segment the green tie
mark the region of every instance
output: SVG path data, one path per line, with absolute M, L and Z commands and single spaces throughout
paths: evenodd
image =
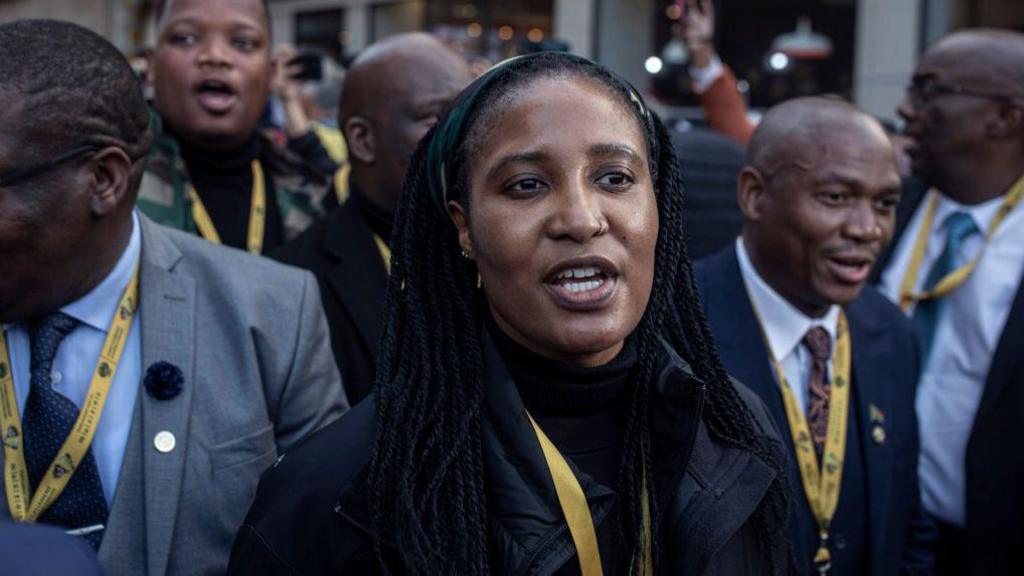
M 973 218 L 967 212 L 955 212 L 946 219 L 943 225 L 946 230 L 946 242 L 942 252 L 930 270 L 922 288 L 925 292 L 933 289 L 945 276 L 954 271 L 956 262 L 964 241 L 979 230 Z M 918 303 L 913 314 L 913 321 L 917 329 L 922 349 L 922 359 L 927 361 L 933 341 L 943 300 L 939 298 L 931 298 Z

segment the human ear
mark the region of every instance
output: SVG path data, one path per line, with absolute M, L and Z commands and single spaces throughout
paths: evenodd
M 344 133 L 349 152 L 349 154 L 365 164 L 372 164 L 375 160 L 376 155 L 375 146 L 375 140 L 372 126 L 366 118 L 359 116 L 351 116 L 343 125 Z
M 741 171 L 737 179 L 737 201 L 746 221 L 759 221 L 763 215 L 767 198 L 767 187 L 763 175 L 754 167 L 746 166 Z
M 470 237 L 468 215 L 464 208 L 457 201 L 449 201 L 447 204 L 449 214 L 458 231 L 459 244 L 463 252 L 466 257 L 472 259 L 473 255 L 473 249 Z
M 129 184 L 131 177 L 132 161 L 124 150 L 113 146 L 109 146 L 94 154 L 87 164 L 90 178 L 90 207 L 95 216 L 103 216 L 112 212 L 120 205 L 129 194 Z
M 1011 137 L 1020 133 L 1024 127 L 1024 108 L 1020 105 L 1014 102 L 1010 102 L 1000 106 L 995 119 L 987 125 L 988 132 L 993 136 L 1000 137 Z

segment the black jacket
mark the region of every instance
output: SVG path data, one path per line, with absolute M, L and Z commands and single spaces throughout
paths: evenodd
M 666 347 L 658 369 L 656 399 L 651 402 L 654 478 L 661 514 L 661 573 L 723 575 L 764 574 L 769 572 L 752 516 L 777 476 L 770 466 L 750 452 L 721 443 L 710 437 L 701 416 L 706 388 L 675 353 Z M 261 480 L 256 500 L 236 540 L 228 572 L 232 575 L 273 574 L 365 574 L 376 573 L 365 484 L 375 426 L 375 404 L 372 397 L 283 457 Z M 488 378 L 483 446 L 485 477 L 502 479 L 502 483 L 488 482 L 490 560 L 495 574 L 550 575 L 576 556 L 540 448 L 515 387 L 492 345 L 485 346 Z M 573 467 L 591 507 L 596 526 L 607 520 L 616 494 Z M 784 458 L 775 428 L 762 403 L 750 391 L 735 385 L 765 433 L 776 440 L 780 458 Z M 787 552 L 781 547 L 773 555 L 784 573 Z
M 271 254 L 273 259 L 311 271 L 317 279 L 330 332 L 333 352 L 349 402 L 354 406 L 368 394 L 373 384 L 383 322 L 383 304 L 388 275 L 369 226 L 353 201 L 334 209 L 324 220 L 313 225 L 294 240 Z
M 1024 375 L 1024 278 L 1022 278 L 991 363 L 968 442 L 966 458 L 966 517 L 968 566 L 970 575 L 1011 574 L 1020 572 L 1019 548 L 1024 540 L 1024 456 Z M 889 263 L 892 249 L 897 246 L 916 210 L 921 209 L 928 188 L 912 179 L 904 182 L 896 229 L 889 251 L 879 262 L 876 269 L 876 282 Z

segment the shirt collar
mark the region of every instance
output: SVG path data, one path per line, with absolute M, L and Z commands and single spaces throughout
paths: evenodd
M 840 306 L 833 304 L 822 318 L 811 318 L 799 310 L 774 290 L 758 273 L 752 264 L 742 238 L 738 237 L 736 241 L 736 250 L 742 277 L 761 321 L 762 328 L 773 356 L 780 363 L 795 350 L 801 342 L 809 329 L 818 326 L 825 328 L 834 343 L 836 338 Z
M 933 232 L 945 234 L 945 223 L 949 216 L 957 212 L 967 213 L 974 221 L 979 230 L 984 234 L 987 230 L 998 211 L 1006 196 L 1005 194 L 978 204 L 972 205 L 962 204 L 934 190 L 931 192 L 938 195 L 938 201 L 933 222 Z
M 75 301 L 62 307 L 61 311 L 75 318 L 81 322 L 105 333 L 109 328 L 124 291 L 131 279 L 140 256 L 141 246 L 141 234 L 137 213 L 133 211 L 132 218 L 132 232 L 128 243 L 115 266 L 103 280 L 87 294 Z

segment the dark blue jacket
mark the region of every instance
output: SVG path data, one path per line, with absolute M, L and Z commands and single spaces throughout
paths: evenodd
M 870 287 L 865 289 L 857 300 L 844 308 L 851 329 L 853 389 L 850 408 L 851 414 L 842 490 L 834 526 L 854 527 L 853 538 L 866 537 L 866 558 L 858 564 L 870 575 L 931 574 L 933 529 L 920 504 L 917 468 L 919 443 L 914 401 L 920 366 L 919 353 L 910 322 L 892 304 Z M 810 521 L 799 522 L 800 514 L 808 515 L 784 407 L 759 326 L 744 285 L 734 245 L 696 264 L 695 271 L 704 307 L 726 369 L 762 398 L 782 432 L 790 454 L 790 476 L 796 520 L 790 524 L 796 529 Z M 795 567 L 799 573 L 810 574 L 812 552 L 795 545 Z M 846 483 L 853 477 L 866 482 L 863 486 Z M 804 533 L 792 534 L 794 542 L 806 540 Z
M 100 576 L 104 574 L 92 549 L 83 539 L 65 534 L 62 530 L 49 526 L 33 524 L 20 524 L 12 522 L 0 522 L 0 560 L 2 567 L 0 572 L 6 575 L 29 576 L 73 575 L 78 576 Z

